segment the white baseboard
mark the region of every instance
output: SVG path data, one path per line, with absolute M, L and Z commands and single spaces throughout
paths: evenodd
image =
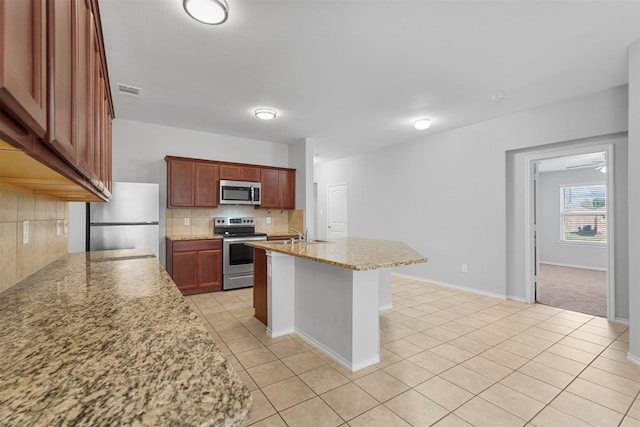
M 393 304 L 390 304 L 382 306 L 379 307 L 379 311 L 383 311 L 388 310 L 393 308 Z
M 294 333 L 294 329 L 292 328 L 283 329 L 283 330 L 274 331 L 269 327 L 267 327 L 266 332 L 267 336 L 274 338 L 281 336 L 288 335 Z
M 567 264 L 557 263 L 544 261 L 540 260 L 538 264 L 545 264 L 564 267 L 569 267 L 573 268 L 586 269 L 600 271 L 607 271 L 607 268 L 601 268 L 590 266 L 584 266 Z
M 319 342 L 303 332 L 295 328 L 295 333 L 302 339 L 316 348 L 342 366 L 351 372 L 354 372 L 380 362 L 380 356 L 379 354 L 368 359 L 353 364 Z
M 636 356 L 635 356 L 628 352 L 627 355 L 627 359 L 636 365 L 640 366 L 640 358 Z
M 614 320 L 614 322 L 624 324 L 629 325 L 629 319 L 617 318 L 617 316 Z
M 502 294 L 498 294 L 491 292 L 481 290 L 464 286 L 428 279 L 395 272 L 394 271 L 393 275 L 395 275 L 433 284 L 466 291 L 477 294 L 496 298 L 504 300 L 513 299 L 519 301 L 524 302 L 524 299 L 519 297 L 514 297 Z

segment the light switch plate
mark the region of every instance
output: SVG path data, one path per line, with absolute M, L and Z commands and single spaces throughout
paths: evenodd
M 271 224 L 271 217 L 266 217 L 266 224 Z
M 23 245 L 25 245 L 29 243 L 29 237 L 30 239 L 29 232 L 29 221 L 23 221 Z

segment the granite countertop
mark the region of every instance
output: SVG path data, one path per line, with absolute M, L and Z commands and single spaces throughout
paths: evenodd
M 384 240 L 356 238 L 342 238 L 329 242 L 300 243 L 264 242 L 248 242 L 244 244 L 252 247 L 299 257 L 358 271 L 396 267 L 405 265 L 424 263 L 428 260 L 403 242 Z
M 294 232 L 290 231 L 270 231 L 265 233 L 268 235 L 266 236 L 271 237 L 296 237 L 297 239 L 298 234 Z
M 188 240 L 209 240 L 222 239 L 223 237 L 222 235 L 214 234 L 210 234 L 208 235 L 182 235 L 178 236 L 168 235 L 166 237 L 167 239 L 175 241 Z
M 241 425 L 248 420 L 252 402 L 251 395 L 222 355 L 205 328 L 153 254 L 145 250 L 124 250 L 67 254 L 0 294 L 0 349 L 0 426 L 45 425 L 173 425 L 230 426 Z
M 166 238 L 170 240 L 176 241 L 185 240 L 199 240 L 222 239 L 224 235 L 214 234 L 207 234 L 205 235 L 177 235 L 179 236 L 171 235 L 167 235 Z M 288 231 L 269 231 L 264 233 L 269 237 L 291 237 L 289 236 L 297 237 L 296 233 Z

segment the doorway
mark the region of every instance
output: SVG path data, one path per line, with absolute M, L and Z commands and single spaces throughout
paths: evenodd
M 612 296 L 612 287 L 609 282 L 609 247 L 612 236 L 609 220 L 612 216 L 610 211 L 612 188 L 611 189 L 609 153 L 606 149 L 601 151 L 583 152 L 533 161 L 533 195 L 534 290 L 535 302 L 592 315 L 607 317 Z
M 327 234 L 329 239 L 343 237 L 347 237 L 348 215 L 348 200 L 347 183 L 342 183 L 340 184 L 330 184 L 327 188 Z

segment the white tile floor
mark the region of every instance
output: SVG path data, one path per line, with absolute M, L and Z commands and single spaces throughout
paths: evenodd
M 266 335 L 264 325 L 253 318 L 252 289 L 204 294 L 186 298 L 201 317 L 216 342 L 252 393 L 254 400 L 250 425 L 259 426 L 500 426 L 640 426 L 640 368 L 627 361 L 628 333 L 626 325 L 610 323 L 605 319 L 541 305 L 531 305 L 488 297 L 392 275 L 393 309 L 381 312 L 381 363 L 354 373 L 349 372 L 294 335 L 271 339 Z

